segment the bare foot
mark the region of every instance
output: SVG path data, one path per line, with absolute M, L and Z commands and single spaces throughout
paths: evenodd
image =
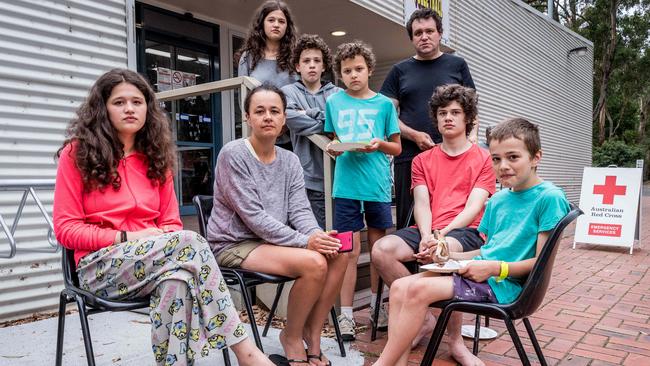
M 411 349 L 415 349 L 419 344 L 422 339 L 426 336 L 432 333 L 432 332 L 435 327 L 436 322 L 435 318 L 431 313 L 427 311 L 424 322 L 418 333 L 411 343 Z
M 281 344 L 285 352 L 285 356 L 287 359 L 302 360 L 307 360 L 306 353 L 303 344 L 303 340 L 300 338 L 292 339 L 287 336 L 284 329 L 280 332 L 279 339 Z M 301 365 L 295 364 L 295 366 L 299 366 Z
M 450 348 L 451 356 L 459 363 L 463 366 L 486 366 L 477 356 L 473 355 L 463 342 L 461 337 L 460 341 L 453 342 L 453 341 L 449 343 Z
M 231 347 L 235 354 L 240 365 L 245 366 L 271 366 L 275 365 L 267 358 L 267 356 L 263 353 L 247 338 Z

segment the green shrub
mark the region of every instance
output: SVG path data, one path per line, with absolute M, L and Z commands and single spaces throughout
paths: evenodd
M 608 140 L 599 147 L 594 147 L 593 154 L 593 166 L 598 167 L 606 167 L 610 165 L 616 165 L 619 167 L 635 167 L 637 159 L 644 159 L 644 150 L 641 145 L 631 144 L 626 144 L 625 142 L 617 140 Z

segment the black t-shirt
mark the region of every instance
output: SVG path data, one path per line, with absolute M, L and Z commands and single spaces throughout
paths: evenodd
M 417 60 L 412 57 L 402 61 L 392 67 L 385 80 L 380 91 L 384 95 L 399 101 L 399 119 L 413 129 L 429 133 L 434 142 L 439 143 L 443 140 L 438 130 L 431 121 L 428 104 L 431 96 L 438 86 L 449 84 L 458 84 L 468 87 L 475 88 L 467 63 L 460 57 L 448 54 L 444 54 L 433 60 Z M 413 141 L 402 138 L 402 153 L 396 158 L 396 162 L 409 161 L 421 151 Z

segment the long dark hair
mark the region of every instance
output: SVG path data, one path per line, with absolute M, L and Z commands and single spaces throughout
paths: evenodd
M 286 71 L 290 73 L 294 73 L 295 69 L 291 64 L 292 49 L 296 39 L 296 30 L 289 8 L 283 1 L 275 0 L 270 0 L 262 4 L 258 9 L 255 16 L 253 18 L 249 33 L 243 46 L 238 53 L 241 58 L 245 52 L 250 61 L 250 70 L 253 70 L 264 56 L 264 49 L 266 45 L 266 35 L 264 31 L 264 21 L 268 14 L 276 10 L 282 11 L 287 21 L 287 25 L 285 33 L 283 37 L 280 41 L 280 46 L 277 58 L 277 67 L 278 71 Z
M 114 88 L 124 82 L 134 85 L 144 96 L 147 104 L 147 112 L 145 124 L 135 137 L 134 149 L 146 156 L 148 165 L 147 176 L 152 184 L 164 183 L 169 172 L 174 169 L 175 155 L 175 147 L 172 141 L 170 125 L 162 108 L 156 99 L 154 91 L 143 77 L 136 72 L 126 69 L 113 69 L 102 75 L 91 88 L 87 98 L 78 109 L 75 118 L 70 121 L 66 131 L 66 140 L 56 154 L 57 159 L 67 145 L 72 144 L 76 150 L 74 158 L 77 167 L 81 173 L 85 190 L 90 191 L 96 189 L 102 190 L 109 186 L 118 191 L 121 185 L 121 178 L 117 171 L 118 163 L 124 156 L 123 146 L 109 119 L 106 104 Z

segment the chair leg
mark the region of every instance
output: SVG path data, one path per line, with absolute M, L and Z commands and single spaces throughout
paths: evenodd
M 474 334 L 473 346 L 472 353 L 476 356 L 478 353 L 479 340 L 480 332 L 480 315 L 476 315 L 476 320 Z
M 543 366 L 547 366 L 547 364 L 545 358 L 543 354 L 540 346 L 536 337 L 533 329 L 528 318 L 523 318 L 523 321 L 525 326 L 538 358 L 541 365 Z
M 521 361 L 523 366 L 530 366 L 530 362 L 524 349 L 523 345 L 515 328 L 514 323 L 508 316 L 504 320 L 508 331 Z
M 223 352 L 224 364 L 226 366 L 231 366 L 231 365 L 228 348 L 227 347 L 223 349 L 222 354 Z
M 336 312 L 334 307 L 332 307 L 330 312 L 333 322 L 334 325 L 337 342 L 339 346 L 341 357 L 346 357 L 346 353 L 343 341 L 342 335 L 340 331 L 339 324 L 338 324 Z
M 239 274 L 235 273 L 237 277 L 237 281 L 239 282 L 240 288 L 244 301 L 246 308 L 247 314 L 249 318 L 251 329 L 253 333 L 254 339 L 257 347 L 263 352 L 263 347 L 255 319 L 252 307 L 252 303 L 251 299 L 249 295 L 243 279 Z
M 384 285 L 383 280 L 380 275 L 378 279 L 377 296 L 374 309 L 372 316 L 371 327 L 371 342 L 376 340 L 378 327 L 377 324 L 378 323 L 379 311 L 381 305 L 383 288 Z
M 276 294 L 269 313 L 268 318 L 263 331 L 262 336 L 266 337 L 269 328 L 271 324 L 280 298 L 282 294 L 285 283 L 280 283 L 277 287 Z
M 63 345 L 65 329 L 65 311 L 67 303 L 68 303 L 67 296 L 63 290 L 60 294 L 58 326 L 57 333 L 57 343 L 55 365 L 57 366 L 61 366 L 62 364 Z
M 427 346 L 425 353 L 421 362 L 421 366 L 431 366 L 432 364 L 444 334 L 444 331 L 448 322 L 452 312 L 447 309 L 444 309 L 437 321 L 430 340 Z
M 86 308 L 84 300 L 80 296 L 76 296 L 76 301 L 78 308 L 79 313 L 82 332 L 86 354 L 88 366 L 95 366 L 94 354 L 92 346 L 92 343 L 87 316 Z

